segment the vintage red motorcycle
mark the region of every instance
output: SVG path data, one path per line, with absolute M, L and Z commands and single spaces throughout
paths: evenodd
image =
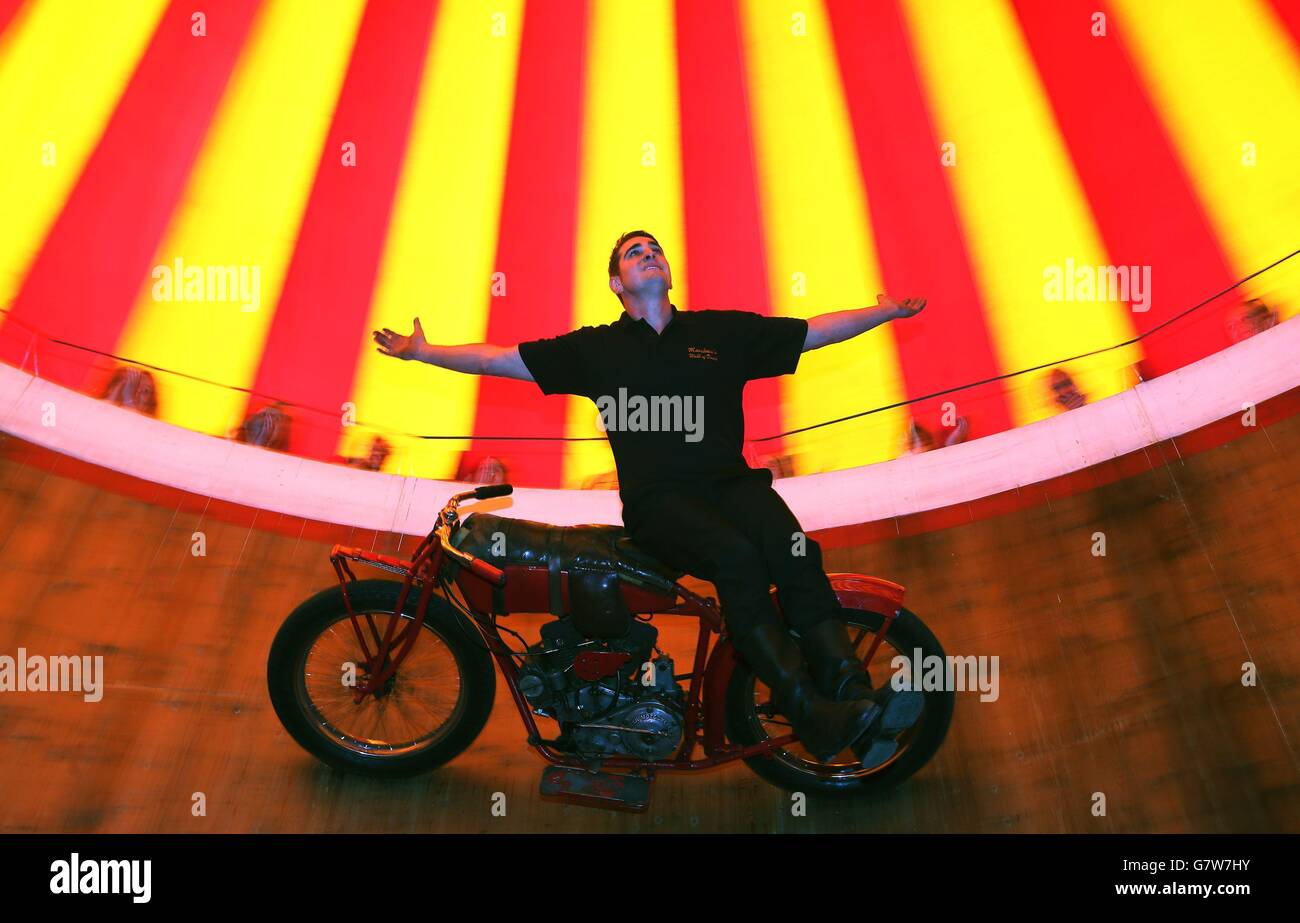
M 762 778 L 787 790 L 861 796 L 890 788 L 919 771 L 939 749 L 949 728 L 954 704 L 952 690 L 925 690 L 922 717 L 898 738 L 899 748 L 890 761 L 867 771 L 848 750 L 827 762 L 812 757 L 770 705 L 770 693 L 735 653 L 716 600 L 693 593 L 676 581 L 685 573 L 637 549 L 620 527 L 605 525 L 558 527 L 475 511 L 460 521 L 459 503 L 508 495 L 512 486 L 497 484 L 455 494 L 409 560 L 336 545 L 330 557 L 340 583 L 305 601 L 288 617 L 273 640 L 268 663 L 269 696 L 284 727 L 304 749 L 332 767 L 379 777 L 399 777 L 428 771 L 453 759 L 473 743 L 492 712 L 499 666 L 527 733 L 527 741 L 547 762 L 540 788 L 543 796 L 627 810 L 644 810 L 658 770 L 700 771 L 742 758 Z M 894 657 L 945 657 L 940 644 L 918 617 L 903 606 L 904 587 L 873 576 L 829 574 L 842 607 L 840 613 L 874 682 L 884 681 Z M 658 648 L 653 615 L 680 615 L 700 620 L 692 669 L 678 674 L 672 657 Z M 552 613 L 532 645 L 503 621 L 511 613 Z M 401 578 L 357 580 L 349 562 L 365 563 Z M 555 737 L 544 737 L 535 717 L 544 717 L 559 725 Z M 512 648 L 502 633 L 516 638 L 523 649 Z

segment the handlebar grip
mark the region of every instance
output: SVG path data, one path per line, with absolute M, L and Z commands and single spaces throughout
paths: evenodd
M 469 569 L 478 576 L 498 587 L 504 586 L 506 580 L 504 571 L 481 559 L 474 558 L 469 565 Z
M 500 496 L 510 495 L 513 491 L 513 486 L 509 484 L 500 484 L 498 485 L 487 485 L 476 488 L 474 492 L 474 498 L 478 500 L 482 500 L 494 498 Z

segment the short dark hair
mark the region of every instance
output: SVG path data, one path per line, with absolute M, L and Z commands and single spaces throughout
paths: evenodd
M 647 237 L 656 244 L 660 244 L 655 237 L 647 231 L 640 229 L 626 232 L 618 238 L 610 254 L 608 265 L 608 276 L 614 277 L 619 275 L 619 259 L 622 246 L 630 239 L 637 237 Z

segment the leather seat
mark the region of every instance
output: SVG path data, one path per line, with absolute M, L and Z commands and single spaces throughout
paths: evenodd
M 664 592 L 672 592 L 675 582 L 686 572 L 668 565 L 636 546 L 622 527 L 600 524 L 563 527 L 476 511 L 466 517 L 452 536 L 453 545 L 498 567 L 509 565 L 543 566 L 554 572 L 613 572 L 622 580 Z

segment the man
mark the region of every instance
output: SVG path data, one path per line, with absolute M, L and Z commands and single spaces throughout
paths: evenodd
M 865 768 L 880 766 L 897 751 L 896 735 L 917 721 L 924 701 L 921 692 L 873 688 L 840 620 L 838 600 L 824 572 L 819 544 L 804 535 L 796 518 L 773 488 L 771 470 L 749 468 L 741 457 L 744 432 L 742 393 L 746 381 L 795 372 L 801 352 L 849 339 L 887 321 L 920 313 L 926 300 L 879 297 L 876 307 L 825 314 L 808 320 L 731 310 L 679 312 L 670 302 L 671 269 L 654 235 L 639 229 L 620 236 L 608 261 L 609 286 L 625 310 L 616 322 L 508 347 L 481 344 L 438 346 L 427 344 L 418 317 L 409 337 L 387 329 L 373 332 L 380 353 L 473 374 L 486 374 L 537 382 L 544 394 L 582 394 L 597 404 L 616 461 L 625 526 L 633 542 L 662 561 L 715 583 L 730 638 L 752 669 L 772 689 L 772 700 L 814 757 L 827 762 L 849 747 Z M 782 610 L 800 638 L 797 645 L 770 600 L 774 582 Z

